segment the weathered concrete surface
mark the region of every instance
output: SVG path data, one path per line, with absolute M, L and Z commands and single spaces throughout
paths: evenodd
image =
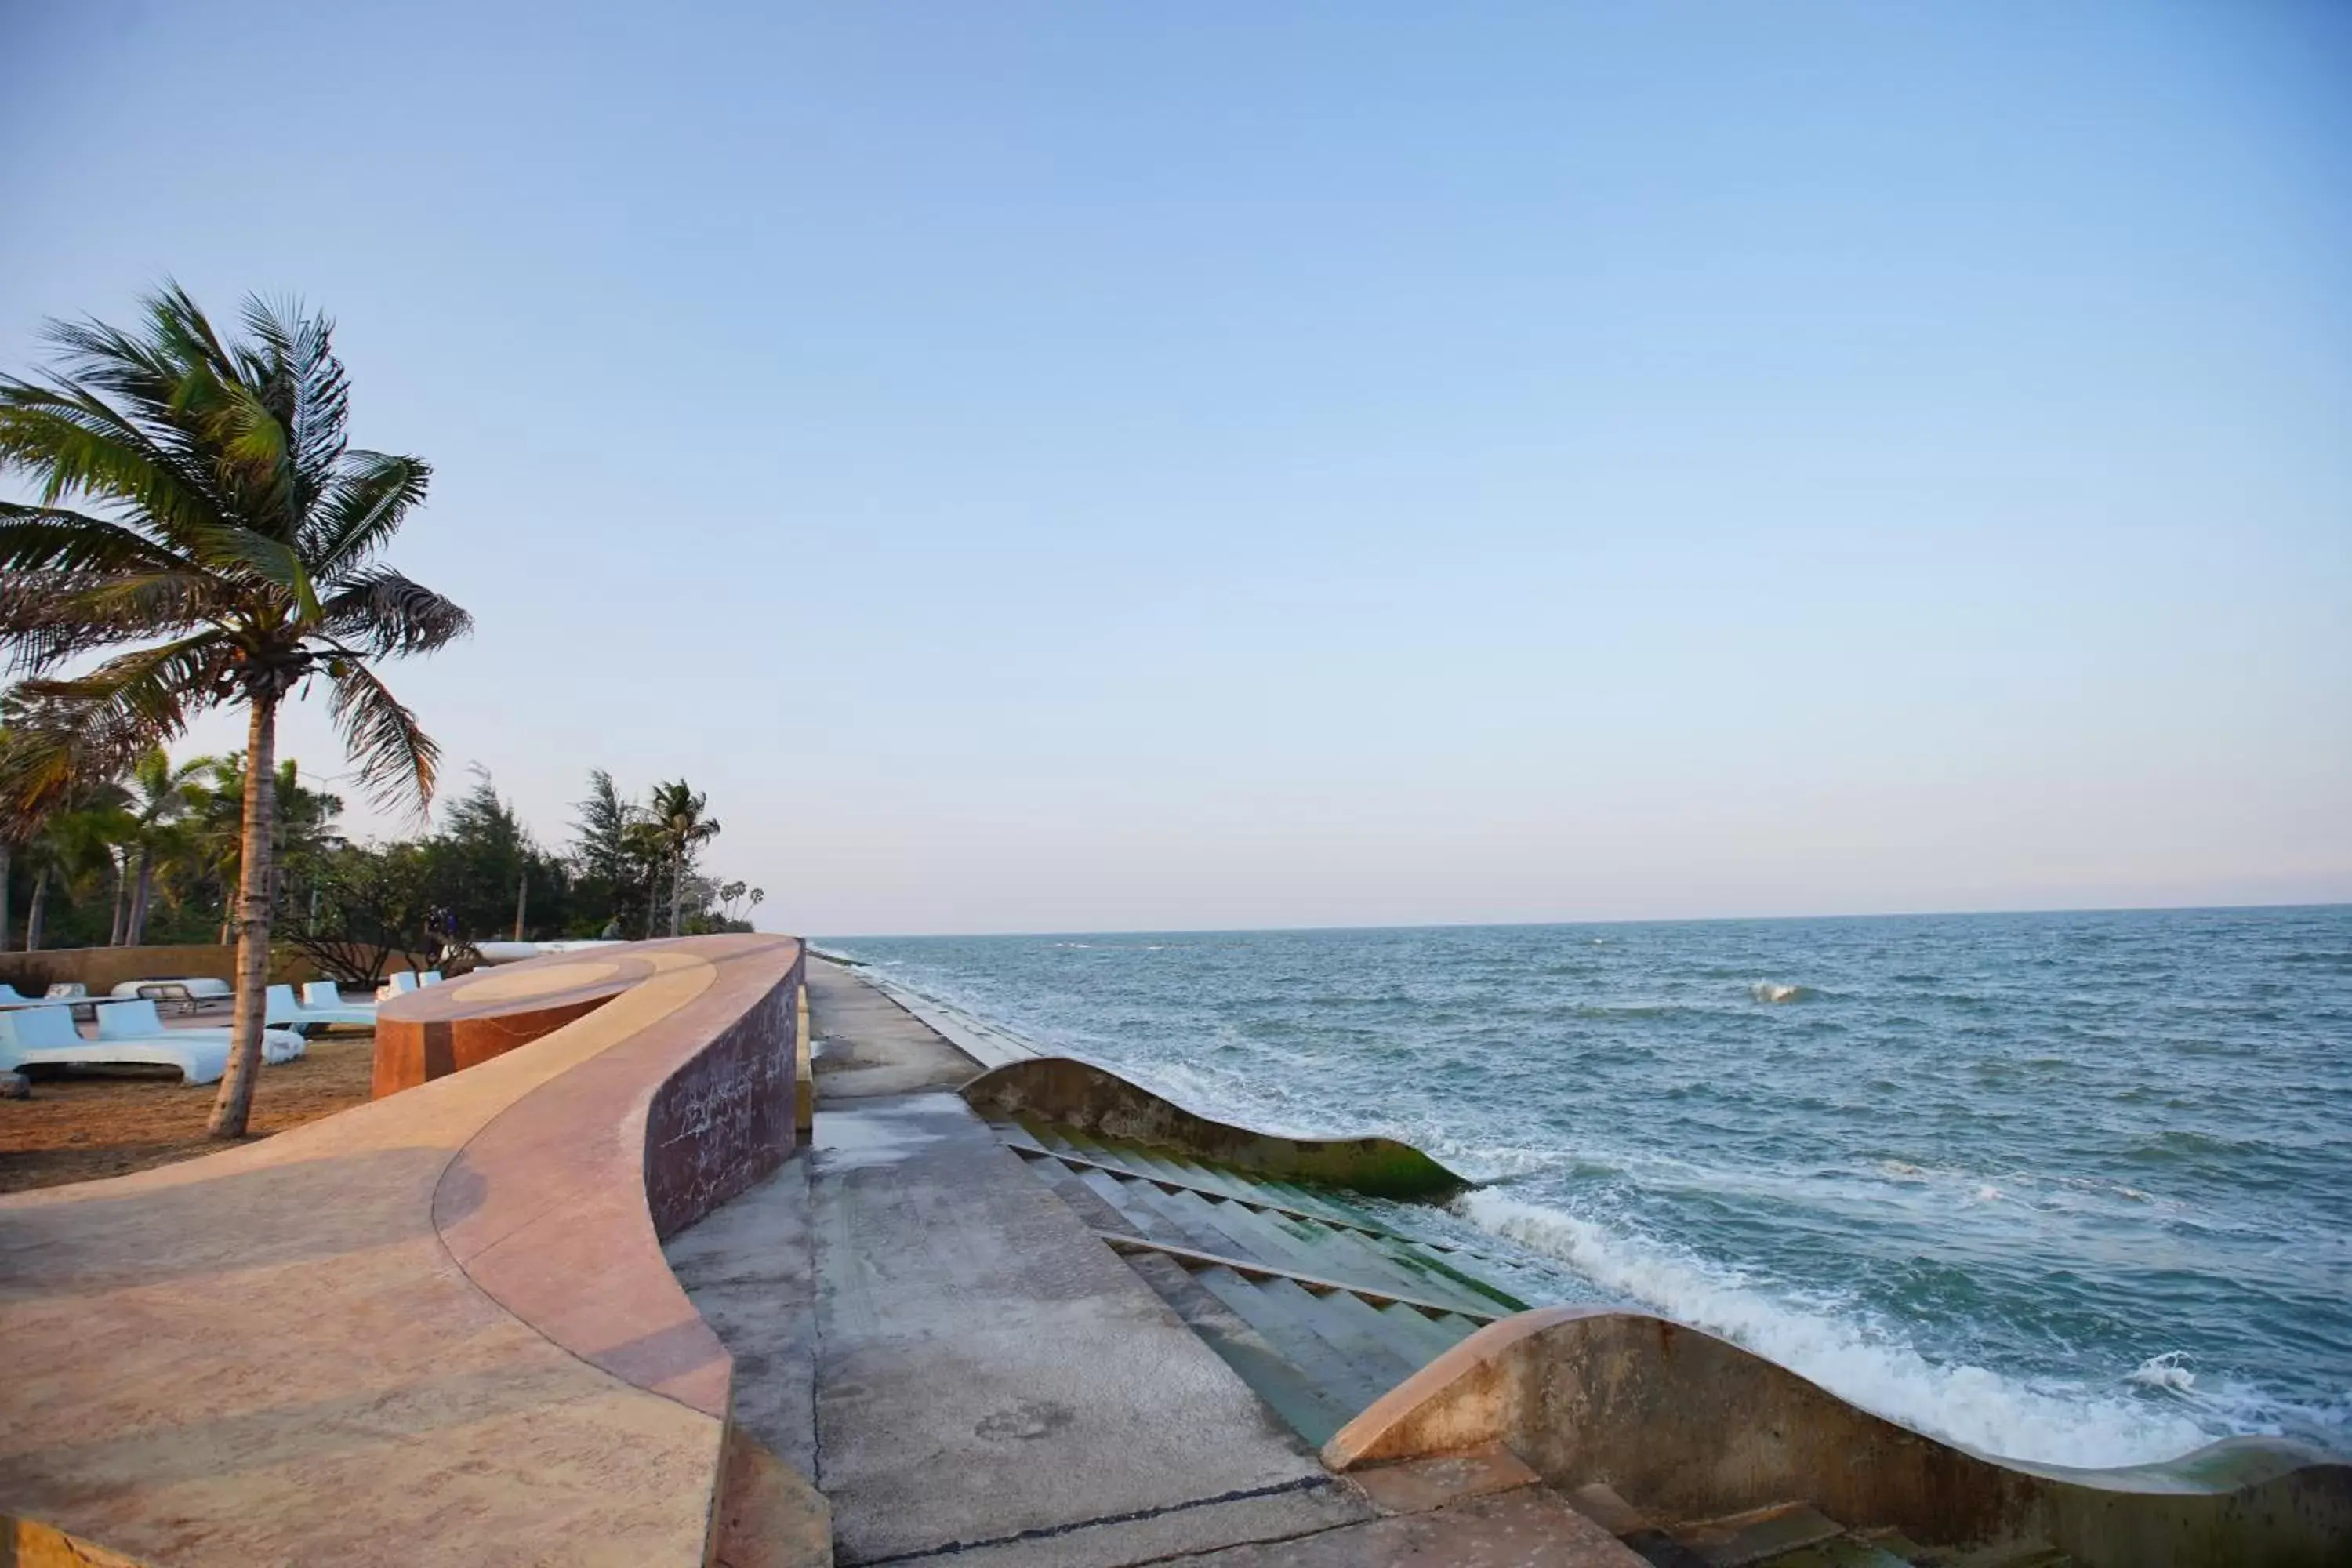
M 2344 1563 L 2352 1553 L 2352 1464 L 2281 1439 L 2233 1438 L 2167 1463 L 2099 1471 L 1998 1462 L 1874 1416 L 1785 1368 L 1701 1331 L 1643 1313 L 1565 1306 L 1519 1313 L 1471 1335 L 1367 1409 L 1324 1447 L 1333 1470 L 1503 1442 L 1555 1487 L 1606 1484 L 1634 1509 L 1666 1521 L 1700 1521 L 1801 1500 L 1847 1526 L 1893 1526 L 1932 1545 L 1971 1550 L 2046 1540 L 2088 1568 L 2244 1568 Z
M 1252 1528 L 1315 1528 L 1369 1507 L 1327 1490 L 1321 1468 L 1218 1358 L 1001 1144 L 963 1101 L 945 1091 L 834 1101 L 822 1079 L 812 1171 L 819 1280 L 818 1482 L 833 1502 L 837 1554 L 851 1563 L 1195 1506 L 1236 1492 L 1302 1488 L 1289 1499 L 1271 1499 Z M 1213 1528 L 1206 1542 L 1163 1542 L 1157 1555 L 1217 1541 Z
M 815 1402 L 816 1295 L 810 1236 L 807 1162 L 804 1156 L 787 1161 L 774 1174 L 666 1242 L 664 1250 L 671 1269 L 698 1313 L 725 1344 L 734 1361 L 734 1417 L 736 1424 L 805 1478 L 816 1474 Z
M 259 1142 L 131 1176 L 0 1198 L 0 1337 L 10 1361 L 0 1392 L 0 1516 L 35 1519 L 142 1562 L 158 1564 L 705 1563 L 724 1452 L 728 1357 L 663 1265 L 647 1205 L 646 1121 L 663 1085 L 726 1026 L 788 982 L 798 947 L 785 939 L 733 937 L 648 945 L 645 981 L 566 1028 L 477 1068 Z M 551 1173 L 620 1171 L 630 1201 L 540 1184 Z M 558 1202 L 515 1202 L 535 1190 Z
M 1646 1562 L 1543 1487 L 1524 1488 L 1476 1498 L 1434 1511 L 1391 1517 L 1297 1539 L 1245 1545 L 1171 1560 L 1168 1568 L 1648 1568 Z
M 815 1041 L 814 1068 L 820 1104 L 871 1095 L 900 1094 L 927 1089 L 957 1087 L 979 1075 L 979 1066 L 900 1005 L 841 966 L 811 956 L 806 973 Z

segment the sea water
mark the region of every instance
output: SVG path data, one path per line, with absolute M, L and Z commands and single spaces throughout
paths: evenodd
M 2233 1433 L 2279 1433 L 2352 1451 L 2352 906 L 2323 908 L 1300 931 L 898 939 L 822 942 L 905 985 L 1019 1033 L 1043 1050 L 1089 1057 L 1213 1116 L 1292 1134 L 1392 1134 L 1484 1184 L 1425 1220 L 1484 1243 L 1529 1300 L 1627 1303 L 1723 1334 L 1885 1415 L 1992 1454 L 2089 1467 L 2165 1459 Z

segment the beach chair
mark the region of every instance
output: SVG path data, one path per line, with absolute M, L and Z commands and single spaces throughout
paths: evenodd
M 444 977 L 439 970 L 429 970 L 419 975 L 418 980 L 420 986 L 427 986 L 441 984 Z
M 306 1001 L 298 1001 L 291 984 L 276 984 L 267 988 L 264 1022 L 268 1026 L 289 1028 L 299 1032 L 336 1026 L 373 1028 L 375 1023 L 375 1008 L 372 1005 L 342 1004 L 340 999 L 313 1006 Z M 327 987 L 331 994 L 334 989 L 330 983 Z
M 164 1031 L 159 1024 L 152 1037 L 89 1040 L 79 1034 L 67 1006 L 58 1005 L 0 1012 L 0 1071 L 32 1066 L 156 1065 L 179 1068 L 184 1083 L 198 1085 L 217 1081 L 225 1070 L 227 1053 L 226 1031 L 197 1030 Z M 143 1007 L 152 1016 L 152 1003 L 108 1004 Z
M 26 996 L 16 991 L 13 986 L 5 983 L 0 983 L 0 1006 L 31 1005 L 43 999 Z
M 379 986 L 376 994 L 379 1002 L 413 992 L 418 988 L 418 976 L 412 971 L 402 971 L 390 973 L 383 985 Z
M 108 1002 L 96 1008 L 100 1041 L 127 1044 L 134 1042 L 179 1041 L 189 1037 L 218 1042 L 225 1053 L 234 1031 L 226 1028 L 167 1029 L 152 1000 L 142 999 Z M 289 1029 L 264 1027 L 262 1051 L 264 1061 L 273 1066 L 292 1060 L 305 1054 L 303 1036 Z
M 160 986 L 175 986 L 189 998 L 201 1001 L 227 999 L 233 996 L 233 987 L 228 981 L 208 976 L 166 977 L 121 982 L 112 988 L 110 994 L 116 999 L 135 999 L 142 997 L 146 989 Z

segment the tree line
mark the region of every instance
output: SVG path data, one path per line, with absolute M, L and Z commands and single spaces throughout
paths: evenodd
M 435 830 L 404 842 L 354 843 L 341 833 L 341 797 L 308 786 L 294 761 L 280 763 L 274 786 L 269 898 L 273 933 L 345 983 L 373 984 L 391 967 L 447 967 L 482 941 L 649 937 L 746 930 L 762 890 L 704 872 L 702 853 L 721 826 L 683 778 L 656 786 L 642 799 L 625 798 L 604 770 L 592 772 L 565 842 L 551 847 L 533 835 L 484 771 L 446 806 Z M 235 756 L 198 756 L 175 763 L 159 747 L 141 755 L 121 779 L 81 777 L 28 822 L 21 843 L 0 842 L 0 950 L 229 941 L 240 893 L 244 763 Z

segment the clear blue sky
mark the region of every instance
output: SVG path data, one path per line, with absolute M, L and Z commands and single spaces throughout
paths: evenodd
M 478 613 L 472 643 L 393 674 L 461 767 L 478 760 L 553 838 L 592 764 L 636 787 L 684 772 L 727 825 L 715 862 L 769 889 L 768 923 L 818 932 L 1519 920 L 2352 899 L 2352 6 L 2311 3 L 1585 5 L 246 5 L 0 3 L 0 364 L 23 369 L 45 315 L 117 316 L 168 273 L 226 315 L 244 290 L 296 291 L 338 316 L 363 443 L 424 454 L 438 473 L 397 560 Z M 318 715 L 291 722 L 296 754 L 334 763 Z

